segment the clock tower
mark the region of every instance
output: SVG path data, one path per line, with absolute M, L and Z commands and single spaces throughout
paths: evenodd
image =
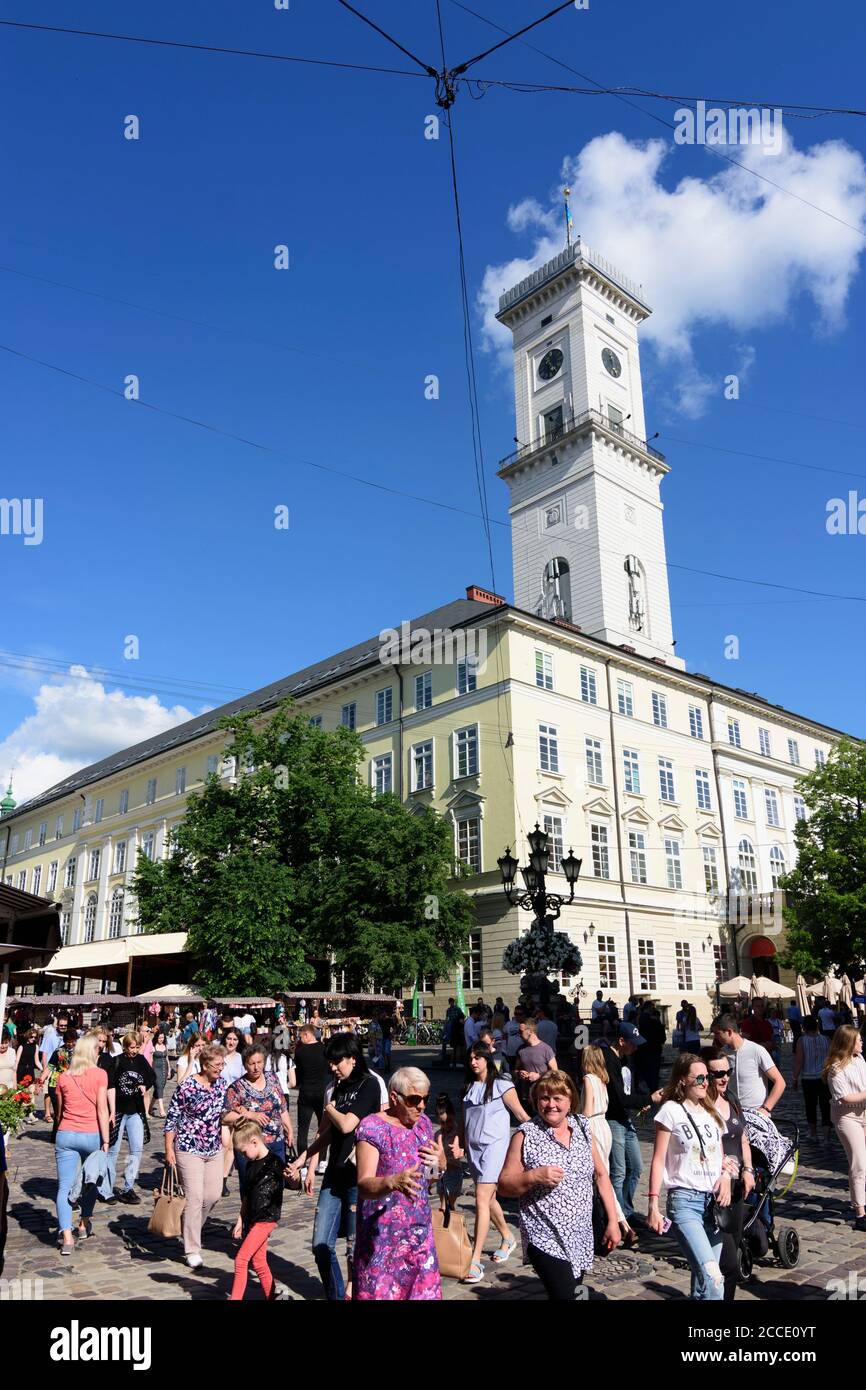
M 498 318 L 513 334 L 518 449 L 499 468 L 510 489 L 515 603 L 519 608 L 575 624 L 589 634 L 684 669 L 673 644 L 660 492 L 661 480 L 669 470 L 663 456 L 646 441 L 637 329 L 650 312 L 640 288 L 579 240 L 500 297 Z

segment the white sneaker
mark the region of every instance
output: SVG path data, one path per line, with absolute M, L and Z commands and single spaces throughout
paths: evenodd
M 197 1254 L 190 1254 L 185 1257 L 186 1264 L 192 1269 L 196 1269 L 202 1265 L 203 1261 L 201 1256 Z

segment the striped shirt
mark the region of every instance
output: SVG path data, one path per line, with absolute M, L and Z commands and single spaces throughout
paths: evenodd
M 820 1079 L 829 1050 L 829 1043 L 827 1038 L 822 1035 L 804 1033 L 798 1043 L 802 1050 L 803 1065 L 801 1075 L 803 1079 Z

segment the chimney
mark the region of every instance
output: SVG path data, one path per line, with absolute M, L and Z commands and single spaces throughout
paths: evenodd
M 472 585 L 466 587 L 466 596 L 467 600 L 488 604 L 495 606 L 502 605 L 506 602 L 504 598 L 476 585 Z
M 571 622 L 560 617 L 556 617 L 552 621 L 557 625 L 561 626 L 566 629 L 578 633 L 582 633 L 583 629 L 579 626 Z

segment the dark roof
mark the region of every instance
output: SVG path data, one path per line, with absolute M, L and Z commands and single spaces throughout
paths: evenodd
M 6 884 L 0 884 L 0 923 L 18 921 L 24 919 L 35 919 L 52 914 L 59 910 L 58 905 L 48 899 L 29 893 Z
M 335 679 L 377 663 L 382 643 L 378 635 L 226 704 L 85 767 L 37 796 L 18 805 L 14 812 L 3 818 L 5 823 L 32 813 L 41 807 L 113 774 L 147 760 L 176 746 L 188 743 L 215 729 L 223 717 L 249 710 L 263 710 L 273 707 L 286 698 L 306 695 Z M 410 632 L 420 629 L 456 629 L 493 610 L 492 604 L 466 599 L 458 599 L 409 621 Z

